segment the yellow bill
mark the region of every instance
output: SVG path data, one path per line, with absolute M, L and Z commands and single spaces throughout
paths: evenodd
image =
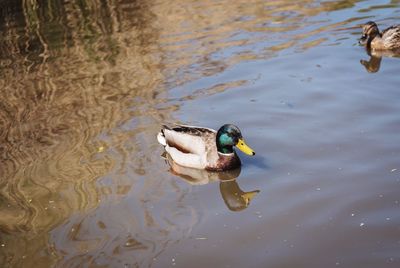
M 244 201 L 245 201 L 246 207 L 248 206 L 250 202 L 254 197 L 254 196 L 261 191 L 257 190 L 254 190 L 256 191 L 246 192 L 241 195 L 241 196 Z
M 251 155 L 255 155 L 255 152 L 248 146 L 246 144 L 242 138 L 241 138 L 236 145 L 236 147 L 246 154 Z

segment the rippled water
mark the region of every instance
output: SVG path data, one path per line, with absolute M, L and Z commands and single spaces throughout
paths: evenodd
M 400 267 L 400 82 L 400 59 L 391 55 L 370 55 L 356 43 L 361 34 L 359 24 L 374 19 L 382 29 L 398 22 L 400 17 L 400 1 L 226 1 L 69 1 L 7 1 L 0 2 L 0 267 L 336 267 Z M 164 121 L 188 123 L 216 128 L 227 122 L 239 125 L 248 143 L 258 154 L 252 158 L 240 154 L 243 164 L 241 170 L 217 174 L 181 169 L 162 156 L 163 150 L 154 137 Z

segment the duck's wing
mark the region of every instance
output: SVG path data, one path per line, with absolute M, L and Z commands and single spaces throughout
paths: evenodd
M 163 127 L 164 128 L 171 129 L 178 132 L 185 133 L 197 136 L 202 136 L 210 134 L 216 134 L 217 132 L 216 130 L 209 128 L 196 126 L 179 124 L 168 125 L 164 124 Z
M 394 25 L 396 26 L 392 26 L 386 29 L 382 32 L 382 38 L 386 47 L 391 48 L 399 48 L 400 46 L 400 25 Z
M 184 153 L 188 153 L 201 154 L 208 150 L 209 150 L 209 143 L 215 144 L 216 131 L 212 129 L 200 127 L 191 126 L 183 125 L 175 125 L 172 127 L 167 125 L 163 125 L 161 132 L 164 135 L 166 144 L 179 150 Z
M 167 126 L 165 124 L 157 137 L 161 144 L 165 143 L 165 148 L 175 162 L 183 166 L 198 168 L 204 168 L 210 163 L 210 155 L 215 155 L 216 153 L 215 143 L 216 131 L 212 129 L 200 127 L 181 125 Z M 159 140 L 162 139 L 163 143 Z M 211 161 L 215 161 L 213 158 Z
M 382 36 L 387 35 L 385 34 L 390 34 L 394 31 L 400 31 L 400 25 L 394 25 L 392 26 L 387 28 L 382 32 Z

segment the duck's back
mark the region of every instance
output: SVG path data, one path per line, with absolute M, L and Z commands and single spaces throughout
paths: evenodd
M 394 25 L 396 26 L 392 26 L 386 29 L 382 32 L 382 38 L 384 46 L 388 49 L 393 49 L 400 48 L 400 25 Z
M 175 127 L 164 126 L 163 132 L 165 136 L 168 145 L 174 147 L 175 147 L 183 152 L 187 153 L 202 154 L 209 149 L 207 145 L 209 142 L 215 143 L 215 132 L 210 129 L 195 127 L 180 125 L 173 126 Z

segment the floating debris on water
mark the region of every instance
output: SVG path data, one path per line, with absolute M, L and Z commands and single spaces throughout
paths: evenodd
M 361 224 L 360 222 L 360 227 L 362 227 L 366 224 L 362 222 Z
M 393 172 L 397 171 L 397 168 L 395 168 L 390 171 Z
M 262 218 L 262 216 L 261 212 L 257 211 L 256 213 L 255 211 L 255 216 L 256 214 L 258 218 Z

